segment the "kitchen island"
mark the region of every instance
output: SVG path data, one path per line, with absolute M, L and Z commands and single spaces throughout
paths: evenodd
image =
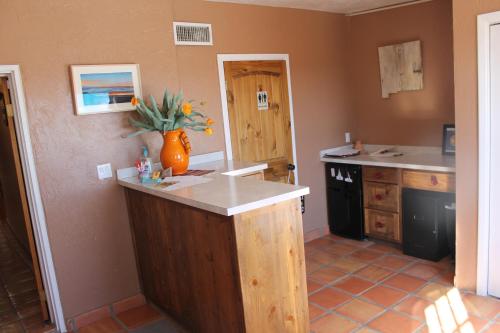
M 299 186 L 267 182 L 252 176 L 266 168 L 266 164 L 237 163 L 229 161 L 216 161 L 206 164 L 192 165 L 193 169 L 216 170 L 189 186 L 171 189 L 156 185 L 142 185 L 135 176 L 118 179 L 125 190 L 142 289 L 147 299 L 164 310 L 192 332 L 309 332 L 308 309 L 300 197 L 309 193 L 309 188 Z

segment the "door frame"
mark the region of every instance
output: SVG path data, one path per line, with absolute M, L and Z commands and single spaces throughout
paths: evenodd
M 218 54 L 217 57 L 221 100 L 222 108 L 224 130 L 226 151 L 226 156 L 228 160 L 233 160 L 230 126 L 226 90 L 226 84 L 224 66 L 224 62 L 251 61 L 285 61 L 286 65 L 289 106 L 291 130 L 292 148 L 293 163 L 295 166 L 294 175 L 294 179 L 296 186 L 298 183 L 298 168 L 296 148 L 295 130 L 294 121 L 293 103 L 291 81 L 289 58 L 289 54 Z
M 476 290 L 477 294 L 484 296 L 488 294 L 489 246 L 490 222 L 490 204 L 491 194 L 490 190 L 491 154 L 491 86 L 490 82 L 491 78 L 490 73 L 491 68 L 490 63 L 490 26 L 500 24 L 500 11 L 479 15 L 478 14 L 477 23 L 478 55 L 478 135 L 479 157 L 478 180 L 478 218 L 477 275 Z
M 34 237 L 39 259 L 41 272 L 47 299 L 48 307 L 53 323 L 59 332 L 66 332 L 66 326 L 63 313 L 52 254 L 47 228 L 43 204 L 40 191 L 30 134 L 26 104 L 23 85 L 21 75 L 21 70 L 19 65 L 0 65 L 0 76 L 8 78 L 9 89 L 11 93 L 12 104 L 14 109 L 14 119 L 23 174 L 25 181 L 26 193 L 29 206 Z

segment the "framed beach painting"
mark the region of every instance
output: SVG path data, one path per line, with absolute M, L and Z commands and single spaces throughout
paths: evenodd
M 75 65 L 71 66 L 71 71 L 75 109 L 77 115 L 82 115 L 114 112 L 131 111 L 136 108 L 131 104 L 131 100 L 134 96 L 142 99 L 141 89 L 139 65 L 135 64 L 121 64 L 119 65 Z

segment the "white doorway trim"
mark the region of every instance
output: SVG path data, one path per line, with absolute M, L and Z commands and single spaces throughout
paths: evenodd
M 296 149 L 293 104 L 289 58 L 288 54 L 217 54 L 220 90 L 223 116 L 223 118 L 227 160 L 232 160 L 233 158 L 228 110 L 226 90 L 226 85 L 224 67 L 224 62 L 235 61 L 285 61 L 286 65 L 288 90 L 291 131 L 292 142 L 293 164 L 295 165 L 294 176 L 295 184 L 298 184 L 298 167 Z
M 20 154 L 27 195 L 34 234 L 44 286 L 46 293 L 48 306 L 52 321 L 55 325 L 58 332 L 66 332 L 66 328 L 52 256 L 42 200 L 37 175 L 30 135 L 26 105 L 20 69 L 19 65 L 0 65 L 0 76 L 8 77 L 14 111 L 14 119 Z
M 490 48 L 490 27 L 496 24 L 500 24 L 500 12 L 478 15 L 477 23 L 478 43 L 478 100 L 479 144 L 478 214 L 478 246 L 477 269 L 477 283 L 476 292 L 480 295 L 486 296 L 488 293 L 489 245 L 490 223 L 490 181 L 491 165 L 490 161 L 491 151 L 491 105 Z

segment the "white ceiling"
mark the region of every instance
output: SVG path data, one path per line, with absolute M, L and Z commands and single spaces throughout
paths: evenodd
M 279 7 L 283 7 L 304 9 L 322 11 L 345 14 L 350 14 L 369 10 L 378 9 L 383 7 L 416 2 L 421 2 L 423 1 L 415 0 L 207 0 L 205 1 L 234 3 L 243 4 L 248 4 L 268 6 Z

